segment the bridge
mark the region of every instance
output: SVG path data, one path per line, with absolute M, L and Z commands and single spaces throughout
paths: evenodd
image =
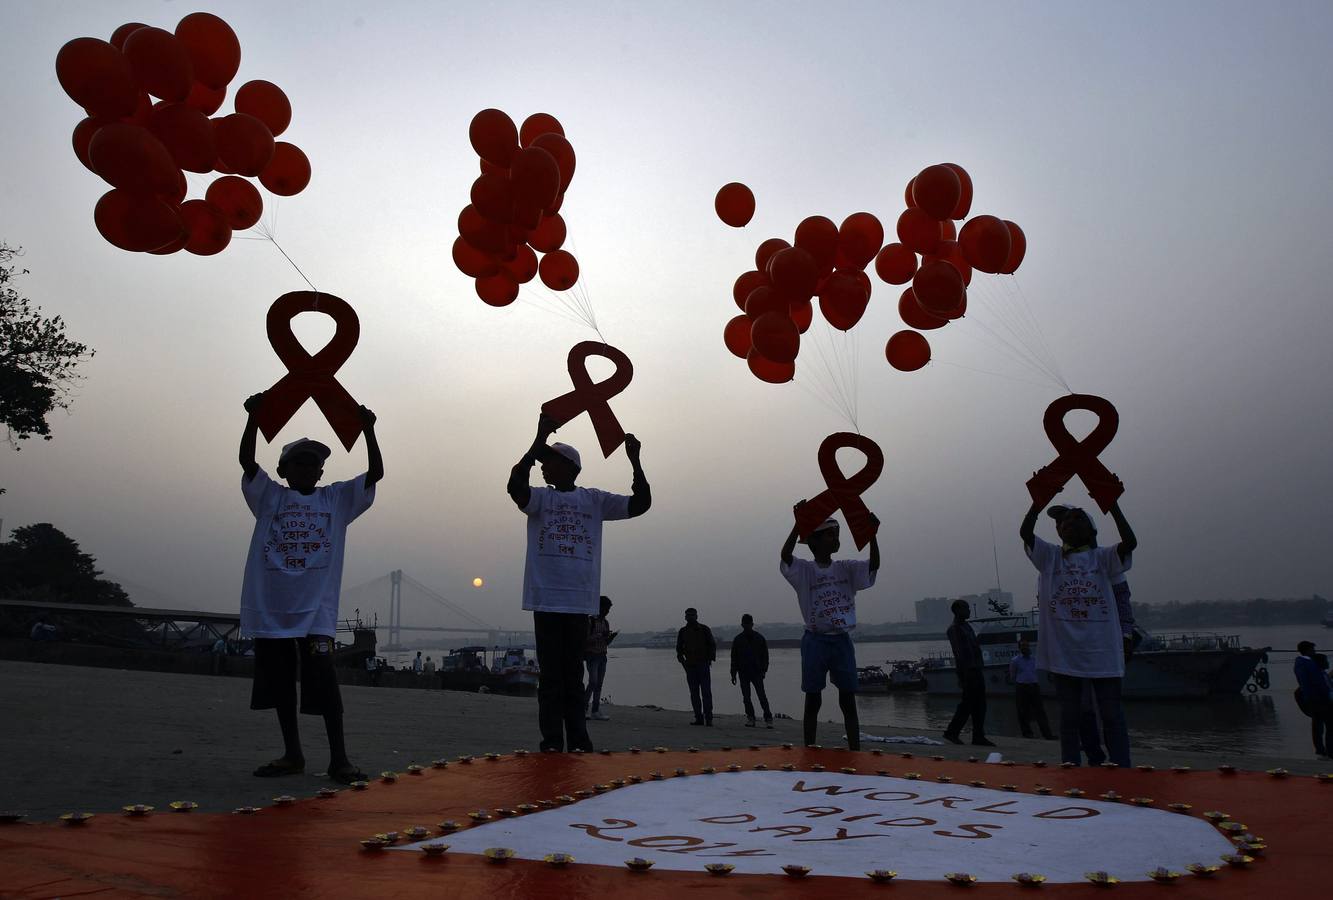
M 344 616 L 354 608 L 362 621 L 368 620 L 377 631 L 387 631 L 387 644 L 380 649 L 391 651 L 402 649 L 402 632 L 419 632 L 472 637 L 472 642 L 489 646 L 533 647 L 536 639 L 532 632 L 503 629 L 486 622 L 465 608 L 400 570 L 395 570 L 385 575 L 343 591 L 340 606 Z M 414 615 L 423 607 L 427 610 L 438 608 L 445 612 L 444 625 L 408 625 L 403 622 L 404 597 Z M 380 610 L 386 610 L 387 625 L 380 625 Z

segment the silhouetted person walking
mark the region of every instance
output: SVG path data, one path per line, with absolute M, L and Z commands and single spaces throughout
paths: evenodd
M 694 716 L 691 724 L 712 726 L 713 722 L 713 709 L 711 689 L 711 664 L 716 658 L 716 642 L 710 629 L 698 621 L 697 610 L 691 607 L 685 610 L 686 625 L 678 631 L 676 647 L 677 659 L 684 668 Z
M 962 692 L 962 696 L 952 720 L 943 735 L 946 740 L 961 745 L 961 731 L 970 718 L 972 727 L 972 744 L 980 746 L 995 746 L 985 736 L 986 694 L 983 657 L 979 642 L 968 620 L 972 611 L 967 601 L 958 599 L 950 606 L 955 618 L 947 631 Z
M 734 686 L 739 679 L 747 721 L 746 725 L 753 728 L 756 724 L 755 710 L 751 698 L 752 687 L 761 705 L 766 727 L 773 728 L 773 717 L 764 686 L 764 680 L 769 663 L 766 639 L 754 629 L 753 617 L 746 612 L 741 619 L 742 631 L 733 639 L 731 649 L 731 681 Z

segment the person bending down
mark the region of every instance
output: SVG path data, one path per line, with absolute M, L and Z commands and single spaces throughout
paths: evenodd
M 329 778 L 344 784 L 364 779 L 364 774 L 348 760 L 344 742 L 343 705 L 333 663 L 333 654 L 347 526 L 373 504 L 376 484 L 385 474 L 374 427 L 377 417 L 363 405 L 359 409 L 369 461 L 365 476 L 318 487 L 331 448 L 305 437 L 283 446 L 276 471 L 286 486 L 272 480 L 256 462 L 257 416 L 264 394 L 248 398 L 243 405 L 248 415 L 239 451 L 244 499 L 256 519 L 244 573 L 241 602 L 241 631 L 254 639 L 254 674 L 251 709 L 276 709 L 284 745 L 284 755 L 254 770 L 257 777 L 276 777 L 304 772 L 305 762 L 298 729 L 296 682 L 301 684 L 299 713 L 323 716 L 330 751 Z
M 781 549 L 780 571 L 795 590 L 805 629 L 801 642 L 802 690 L 805 694 L 804 717 L 804 740 L 806 745 L 815 745 L 818 718 L 826 676 L 838 691 L 839 704 L 843 713 L 849 749 L 858 750 L 860 745 L 859 721 L 856 707 L 857 671 L 854 649 L 850 635 L 856 624 L 856 593 L 874 585 L 881 560 L 876 536 L 871 538 L 869 560 L 833 560 L 833 555 L 841 548 L 839 523 L 831 517 L 818 526 L 807 541 L 814 560 L 797 559 L 793 555 L 800 529 L 795 524 Z M 798 512 L 806 501 L 800 501 L 793 509 Z M 878 519 L 872 515 L 871 520 L 878 526 Z

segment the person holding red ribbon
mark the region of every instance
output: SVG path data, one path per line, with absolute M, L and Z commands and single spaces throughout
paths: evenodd
M 800 521 L 805 500 L 795 504 L 794 511 L 797 520 L 781 549 L 780 571 L 795 591 L 805 627 L 801 642 L 802 690 L 805 694 L 804 715 L 804 741 L 807 746 L 815 744 L 818 718 L 826 676 L 838 690 L 839 705 L 843 713 L 849 750 L 858 750 L 860 743 L 859 720 L 856 706 L 857 668 L 850 632 L 856 625 L 856 593 L 874 585 L 881 558 L 876 535 L 872 531 L 868 560 L 832 560 L 840 546 L 840 526 L 836 519 L 829 518 L 815 528 L 806 541 L 814 561 L 794 558 L 794 550 L 800 535 Z M 869 524 L 877 531 L 879 522 L 873 513 L 868 513 Z
M 305 437 L 283 446 L 276 470 L 287 486 L 274 481 L 258 464 L 254 455 L 264 393 L 248 397 L 244 405 L 248 415 L 239 450 L 243 495 L 255 519 L 242 585 L 241 633 L 254 638 L 254 675 L 251 709 L 276 709 L 284 744 L 284 755 L 254 770 L 255 777 L 273 777 L 302 773 L 305 763 L 298 730 L 296 685 L 299 676 L 301 691 L 300 713 L 323 716 L 330 750 L 329 778 L 346 785 L 366 777 L 349 759 L 345 748 L 342 701 L 333 662 L 346 528 L 374 502 L 376 485 L 385 473 L 374 429 L 376 415 L 364 406 L 358 406 L 359 423 L 366 440 L 369 467 L 363 477 L 318 487 L 331 448 Z
M 1062 761 L 1080 765 L 1080 726 L 1084 717 L 1085 691 L 1089 690 L 1101 719 L 1110 762 L 1126 768 L 1131 765 L 1127 728 L 1121 705 L 1121 687 L 1126 661 L 1133 649 L 1132 635 L 1124 632 L 1113 586 L 1130 569 L 1137 540 L 1116 501 L 1109 506 L 1121 540 L 1115 547 L 1096 546 L 1096 528 L 1087 512 L 1075 507 L 1060 507 L 1054 516 L 1061 545 L 1054 545 L 1037 537 L 1034 530 L 1044 502 L 1035 498 L 1019 529 L 1026 553 L 1039 572 L 1037 668 L 1048 672 L 1055 684 L 1060 705 L 1060 736 Z
M 632 470 L 632 494 L 627 496 L 575 485 L 582 466 L 579 451 L 566 443 L 545 443 L 561 424 L 557 419 L 542 413 L 533 444 L 512 469 L 507 488 L 510 497 L 528 519 L 522 608 L 533 612 L 537 659 L 539 664 L 538 713 L 542 751 L 594 750 L 585 724 L 583 671 L 585 642 L 589 633 L 589 618 L 597 614 L 600 606 L 602 537 L 603 522 L 638 517 L 651 508 L 651 492 L 640 463 L 641 443 L 630 433 L 623 439 Z M 530 469 L 539 461 L 545 488 L 529 486 Z

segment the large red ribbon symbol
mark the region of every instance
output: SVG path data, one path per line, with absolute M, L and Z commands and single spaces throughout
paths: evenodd
M 842 432 L 830 435 L 822 442 L 818 452 L 818 461 L 827 489 L 801 506 L 796 515 L 796 522 L 801 539 L 807 540 L 818 526 L 841 508 L 858 549 L 863 549 L 877 531 L 878 526 L 871 518 L 870 512 L 861 498 L 861 494 L 874 484 L 882 472 L 884 464 L 883 452 L 873 440 L 858 434 Z M 845 477 L 837 463 L 836 452 L 843 448 L 854 448 L 866 456 L 866 464 L 851 477 Z
M 1026 484 L 1035 505 L 1044 506 L 1077 474 L 1092 497 L 1104 513 L 1108 512 L 1124 491 L 1123 483 L 1099 461 L 1098 456 L 1110 443 L 1118 429 L 1118 412 L 1107 399 L 1091 395 L 1070 394 L 1055 401 L 1046 410 L 1043 421 L 1044 430 L 1059 455 L 1056 460 L 1037 471 Z M 1074 409 L 1086 410 L 1098 415 L 1098 423 L 1089 435 L 1081 441 L 1075 439 L 1064 425 L 1064 417 Z
M 313 399 L 346 449 L 353 447 L 362 429 L 357 402 L 333 376 L 353 352 L 359 337 L 359 320 L 353 308 L 340 298 L 323 292 L 301 291 L 284 294 L 273 303 L 267 314 L 267 335 L 274 350 L 289 372 L 266 391 L 258 415 L 259 426 L 266 440 L 271 442 L 307 399 Z M 330 316 L 336 324 L 336 331 L 329 343 L 313 356 L 304 349 L 292 331 L 291 320 L 300 313 L 308 311 L 320 312 Z
M 562 425 L 586 411 L 590 417 L 604 456 L 609 457 L 625 440 L 625 433 L 608 403 L 609 399 L 622 392 L 630 383 L 633 373 L 632 363 L 623 352 L 612 346 L 592 341 L 586 341 L 573 346 L 568 357 L 568 371 L 575 390 L 546 402 L 541 408 L 542 412 Z M 612 375 L 604 381 L 594 383 L 586 368 L 586 361 L 589 356 L 599 356 L 611 361 L 616 367 Z

